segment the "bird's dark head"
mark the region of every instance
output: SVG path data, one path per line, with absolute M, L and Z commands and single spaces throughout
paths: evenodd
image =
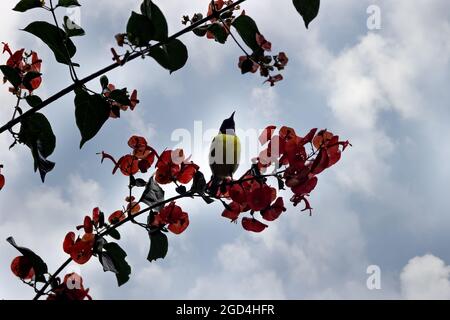
M 230 118 L 224 120 L 220 128 L 220 133 L 225 134 L 234 134 L 235 130 L 235 123 L 234 118 L 235 112 L 233 112 Z

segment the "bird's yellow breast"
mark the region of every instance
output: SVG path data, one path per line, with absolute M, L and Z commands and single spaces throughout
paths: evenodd
M 222 178 L 232 175 L 237 169 L 239 165 L 240 159 L 241 150 L 241 146 L 239 138 L 235 135 L 223 134 L 218 134 L 213 140 L 211 144 L 210 152 L 209 157 L 209 162 L 213 175 L 217 177 Z

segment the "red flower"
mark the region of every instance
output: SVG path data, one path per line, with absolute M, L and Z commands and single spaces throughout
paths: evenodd
M 167 224 L 170 231 L 176 234 L 180 234 L 185 231 L 189 224 L 189 218 L 187 213 L 183 211 L 180 207 L 175 204 L 175 202 L 171 202 L 170 204 L 165 207 L 161 209 L 154 222 L 154 225 L 159 226 Z
M 269 76 L 269 78 L 263 83 L 265 83 L 269 82 L 272 87 L 276 84 L 275 83 L 283 80 L 283 76 L 280 74 L 273 76 Z
M 54 288 L 52 290 L 47 299 L 48 300 L 68 301 L 77 300 L 82 300 L 86 299 L 92 300 L 89 294 L 89 289 L 85 289 L 83 285 L 83 281 L 82 277 L 75 273 L 71 273 L 66 275 L 63 282 Z
M 284 174 L 284 178 L 286 182 L 286 186 L 293 188 L 299 185 L 304 183 L 308 178 L 308 176 L 310 173 L 310 168 L 305 166 L 304 164 L 295 164 L 288 167 L 285 172 Z
M 69 232 L 66 236 L 63 243 L 63 250 L 68 254 L 69 254 L 74 261 L 79 264 L 84 264 L 88 262 L 92 256 L 93 252 L 94 238 L 92 234 L 88 234 L 87 233 L 88 237 L 79 238 L 75 240 L 75 233 Z
M 2 190 L 5 185 L 5 178 L 0 172 L 0 190 Z
M 114 212 L 109 216 L 108 220 L 110 223 L 111 224 L 116 224 L 120 222 L 126 218 L 123 211 L 119 210 L 118 210 Z
M 235 202 L 231 202 L 228 206 L 229 206 L 229 209 L 225 209 L 222 214 L 222 218 L 223 217 L 230 219 L 231 219 L 232 222 L 236 221 L 238 219 L 241 212 L 241 207 L 239 203 Z
M 248 73 L 246 72 L 256 73 L 258 70 L 260 66 L 258 63 L 257 63 L 252 59 L 246 56 L 240 56 L 239 59 L 238 67 L 240 68 L 243 74 Z
M 273 221 L 277 219 L 278 219 L 281 214 L 282 213 L 286 211 L 286 207 L 285 209 L 284 204 L 283 198 L 279 197 L 275 202 L 273 205 L 272 205 L 267 209 L 262 211 L 261 214 L 264 219 L 268 221 Z
M 20 49 L 13 54 L 8 44 L 2 43 L 4 44 L 3 53 L 7 52 L 10 56 L 6 63 L 7 66 L 17 69 L 22 80 L 24 79 L 26 75 L 30 72 L 40 72 L 42 60 L 40 60 L 36 52 L 31 51 L 30 55 L 25 55 L 25 49 Z M 28 84 L 29 86 L 25 87 L 23 84 L 19 86 L 22 89 L 27 89 L 31 92 L 39 87 L 42 81 L 42 77 L 38 76 L 32 79 Z M 31 62 L 30 64 L 29 57 L 31 57 Z M 15 91 L 14 89 L 11 91 Z
M 315 136 L 313 140 L 313 144 L 316 149 L 320 149 L 323 146 L 327 146 L 328 142 L 332 139 L 334 135 L 326 130 L 322 130 Z
M 234 184 L 229 190 L 229 197 L 234 201 L 241 205 L 246 203 L 247 201 L 247 196 L 246 192 L 244 188 L 241 184 Z
M 222 9 L 224 5 L 224 0 L 218 0 L 214 1 L 214 8 L 212 5 L 211 0 L 208 7 L 208 11 L 207 16 L 211 16 L 212 15 L 214 11 L 218 11 Z M 216 18 L 212 18 L 211 21 L 214 22 L 218 19 Z
M 32 265 L 28 257 L 22 256 L 18 256 L 12 261 L 11 266 L 11 272 L 18 277 L 23 280 L 31 280 L 34 276 L 35 274 Z
M 245 230 L 258 233 L 259 233 L 266 229 L 268 226 L 253 218 L 248 218 L 246 217 L 242 219 L 242 225 Z
M 85 233 L 89 234 L 93 233 L 93 223 L 92 219 L 88 216 L 86 216 L 84 220 L 83 226 L 84 228 Z
M 273 191 L 270 187 L 266 185 L 262 185 L 262 186 L 256 188 L 251 191 L 247 196 L 247 203 L 251 210 L 256 211 L 260 211 L 267 208 L 270 204 L 272 201 Z
M 139 102 L 140 102 L 137 97 L 137 90 L 134 90 L 131 95 L 130 99 L 131 103 L 130 105 L 130 109 L 133 111 Z
M 184 150 L 178 149 L 173 151 L 169 150 L 164 151 L 159 158 L 156 166 L 157 170 L 155 174 L 155 178 L 158 183 L 163 184 L 167 184 L 172 182 L 177 181 L 183 184 L 189 183 L 199 168 L 195 163 L 185 161 Z
M 147 141 L 144 137 L 138 136 L 132 136 L 128 141 L 128 143 L 129 147 L 133 149 L 136 152 L 141 152 L 141 153 L 147 150 L 148 145 Z
M 10 48 L 8 43 L 2 42 L 3 46 L 3 53 L 2 51 L 3 55 L 6 51 L 7 52 L 11 55 L 12 55 L 12 52 Z
M 22 70 L 23 66 L 24 68 L 23 55 L 26 49 L 22 49 L 15 52 L 15 53 L 11 55 L 9 59 L 7 60 L 6 65 L 10 67 L 15 68 Z
M 256 36 L 256 41 L 259 46 L 265 51 L 271 51 L 272 46 L 271 42 L 268 42 L 262 34 L 257 33 Z
M 119 159 L 118 163 L 117 163 L 123 175 L 127 176 L 134 175 L 139 171 L 138 160 L 138 158 L 134 156 L 130 155 L 126 155 Z
M 278 66 L 279 70 L 284 68 L 288 63 L 289 60 L 285 52 L 280 52 L 278 56 L 277 55 Z
M 100 217 L 100 213 L 101 213 L 99 208 L 97 207 L 93 209 L 92 218 L 92 222 L 93 220 L 94 225 L 98 226 L 99 225 Z
M 131 201 L 127 206 L 127 212 L 128 212 L 132 215 L 134 215 L 140 212 L 141 208 L 138 202 Z
M 298 185 L 292 188 L 292 190 L 294 193 L 294 194 L 299 196 L 306 195 L 310 194 L 315 188 L 316 187 L 318 182 L 318 178 L 314 176 L 312 177 L 304 182 L 304 183 Z
M 195 174 L 198 170 L 199 168 L 196 164 L 192 163 L 182 163 L 181 165 L 181 169 L 177 177 L 177 180 L 182 184 L 188 184 L 193 178 Z

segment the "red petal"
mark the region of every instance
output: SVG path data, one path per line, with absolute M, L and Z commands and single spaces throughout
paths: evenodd
M 88 216 L 87 215 L 84 219 L 84 221 L 83 225 L 85 233 L 87 233 L 89 234 L 93 232 L 93 224 L 92 219 Z
M 175 234 L 180 234 L 186 230 L 186 229 L 189 225 L 189 218 L 187 213 L 183 212 L 182 213 L 179 217 L 178 217 L 176 221 L 170 224 L 169 223 L 168 230 L 174 233 Z
M 96 226 L 99 222 L 100 216 L 100 209 L 97 207 L 93 209 L 92 218 L 93 221 Z
M 138 159 L 135 157 L 131 155 L 126 155 L 120 159 L 118 163 L 121 171 L 123 175 L 127 176 L 134 175 L 139 171 L 138 163 Z
M 260 140 L 261 145 L 263 145 L 269 141 L 272 137 L 274 133 L 275 129 L 276 131 L 276 126 L 269 126 L 267 127 L 266 127 L 259 137 L 259 142 Z
M 317 185 L 318 181 L 318 179 L 317 177 L 313 177 L 307 181 L 303 184 L 297 186 L 291 189 L 297 195 L 304 195 L 309 194 L 314 190 Z
M 242 225 L 244 229 L 248 231 L 253 232 L 259 233 L 266 229 L 268 226 L 253 218 L 248 218 L 246 217 L 242 219 Z
M 238 202 L 233 202 L 229 204 L 230 210 L 225 209 L 222 214 L 222 217 L 224 217 L 232 220 L 232 222 L 237 220 L 241 212 L 241 208 Z
M 84 264 L 88 262 L 92 256 L 93 251 L 92 253 L 93 242 L 91 241 L 84 241 L 80 240 L 75 243 L 71 249 L 70 253 L 71 257 L 76 263 L 80 264 Z
M 188 184 L 193 178 L 195 174 L 199 168 L 196 164 L 190 163 L 192 164 L 182 164 L 181 166 L 181 170 L 178 176 L 177 177 L 178 181 L 182 184 Z
M 75 243 L 75 233 L 73 232 L 69 232 L 65 237 L 63 244 L 63 249 L 65 253 L 70 254 L 72 248 Z
M 1 173 L 0 176 L 0 190 L 2 190 L 2 189 L 5 185 L 5 178 Z
M 312 142 L 313 139 L 318 129 L 316 128 L 312 129 L 311 130 L 302 140 L 302 144 L 304 145 Z
M 27 257 L 23 256 L 18 256 L 12 261 L 11 265 L 11 269 L 12 273 L 21 279 L 25 280 L 29 280 L 33 278 L 34 274 L 35 274 L 30 261 Z

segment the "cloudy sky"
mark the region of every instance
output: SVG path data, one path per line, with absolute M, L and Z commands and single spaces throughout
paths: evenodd
M 311 198 L 315 210 L 312 217 L 300 213 L 298 208 L 292 208 L 262 234 L 250 234 L 220 217 L 222 206 L 190 201 L 180 203 L 191 216 L 191 226 L 182 236 L 170 235 L 170 249 L 166 260 L 150 264 L 146 260 L 149 243 L 146 233 L 128 225 L 123 230 L 121 244 L 128 253 L 128 260 L 133 269 L 131 281 L 117 289 L 114 274 L 102 272 L 101 267 L 94 259 L 80 269 L 72 265 L 69 270 L 81 272 L 95 299 L 233 298 L 295 299 L 382 298 L 429 298 L 450 299 L 450 238 L 449 155 L 450 117 L 448 84 L 450 79 L 450 3 L 446 0 L 345 0 L 323 1 L 320 14 L 307 31 L 290 1 L 248 0 L 243 7 L 258 23 L 260 29 L 272 43 L 275 51 L 286 51 L 290 58 L 284 81 L 274 88 L 262 85 L 259 76 L 241 76 L 236 65 L 240 52 L 231 42 L 224 46 L 188 34 L 181 39 L 188 45 L 190 55 L 187 67 L 171 75 L 149 59 L 135 61 L 107 75 L 114 84 L 139 89 L 141 103 L 134 113 L 127 112 L 121 120 L 108 122 L 99 135 L 79 151 L 79 134 L 74 121 L 73 95 L 69 95 L 44 109 L 57 137 L 57 148 L 52 158 L 58 165 L 43 186 L 33 170 L 30 152 L 23 146 L 7 151 L 12 139 L 7 135 L 0 136 L 0 163 L 4 164 L 7 187 L 0 192 L 0 240 L 13 235 L 20 244 L 31 247 L 45 259 L 52 271 L 67 258 L 61 249 L 62 238 L 97 205 L 106 213 L 120 209 L 127 190 L 127 178 L 111 175 L 111 164 L 100 165 L 96 152 L 103 150 L 118 155 L 128 152 L 127 139 L 132 134 L 144 135 L 159 150 L 177 145 L 173 133 L 177 128 L 193 132 L 195 121 L 201 121 L 204 130 L 215 129 L 232 111 L 237 110 L 237 125 L 241 130 L 261 129 L 270 124 L 292 126 L 305 133 L 312 127 L 327 128 L 354 143 L 341 162 L 319 178 L 319 185 Z M 78 52 L 74 59 L 81 64 L 80 75 L 86 75 L 110 63 L 110 49 L 114 44 L 114 33 L 123 32 L 130 12 L 138 8 L 141 1 L 81 1 L 80 20 L 88 35 L 76 41 Z M 0 39 L 16 49 L 24 48 L 36 50 L 43 59 L 44 83 L 36 93 L 45 98 L 71 82 L 65 66 L 56 63 L 51 52 L 38 40 L 19 30 L 35 19 L 47 20 L 47 12 L 35 10 L 22 14 L 9 11 L 17 0 L 3 0 L 1 4 Z M 4 241 L 0 243 L 0 299 L 30 299 L 34 294 L 12 275 L 9 268 L 16 251 Z M 208 0 L 187 1 L 156 1 L 166 14 L 172 32 L 181 28 L 180 17 L 185 13 L 205 12 Z M 14 100 L 4 85 L 0 91 L 0 123 L 8 121 Z M 368 290 L 366 269 L 373 264 L 381 269 L 381 290 Z M 369 30 L 366 23 L 370 4 L 381 8 L 381 30 Z M 209 174 L 205 153 L 201 147 L 192 157 Z M 98 90 L 98 81 L 89 84 Z

